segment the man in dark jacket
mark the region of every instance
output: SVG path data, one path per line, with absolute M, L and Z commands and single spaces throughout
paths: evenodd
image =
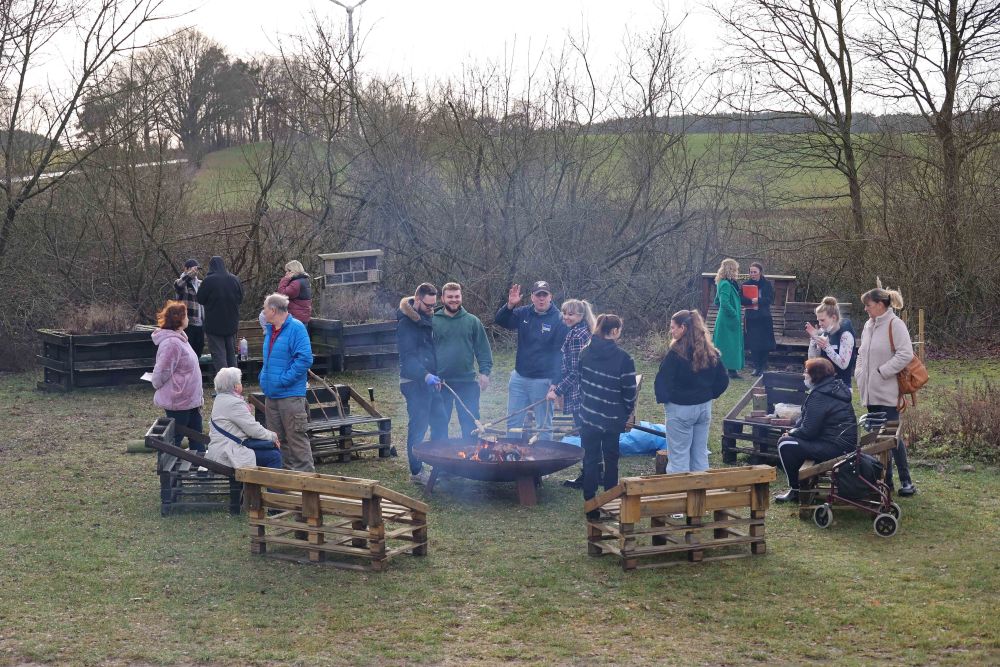
M 216 372 L 226 367 L 236 367 L 236 336 L 239 325 L 239 308 L 243 298 L 243 290 L 239 279 L 226 270 L 223 259 L 219 256 L 213 256 L 210 261 L 209 273 L 202 282 L 197 294 L 197 301 L 204 306 L 204 329 Z
M 197 301 L 197 293 L 202 281 L 198 275 L 200 268 L 198 261 L 192 258 L 186 261 L 184 271 L 174 283 L 176 299 L 183 302 L 187 308 L 189 323 L 185 330 L 190 345 L 198 357 L 202 355 L 204 347 L 203 308 Z
M 437 299 L 437 288 L 429 283 L 422 283 L 416 290 L 414 296 L 401 299 L 397 314 L 397 343 L 400 365 L 400 390 L 406 401 L 408 415 L 407 452 L 412 481 L 419 484 L 427 484 L 427 474 L 422 469 L 422 462 L 413 454 L 413 446 L 423 441 L 429 425 L 435 426 L 431 433 L 432 439 L 447 438 L 447 433 L 442 434 L 434 431 L 442 424 L 446 424 L 440 395 L 441 381 L 437 374 L 437 365 L 433 341 L 432 318 Z
M 560 382 L 561 348 L 569 329 L 562 321 L 560 310 L 552 303 L 552 291 L 547 281 L 536 281 L 531 288 L 531 305 L 518 306 L 522 296 L 520 285 L 516 284 L 510 288 L 507 303 L 500 308 L 495 316 L 495 323 L 509 330 L 517 331 L 517 346 L 515 367 L 509 379 L 507 415 L 511 415 L 535 403 L 544 400 L 551 385 Z M 535 410 L 539 438 L 546 439 L 550 436 L 552 411 L 541 406 Z M 508 420 L 508 429 L 522 428 L 526 414 L 522 412 Z
M 798 472 L 804 460 L 811 460 L 818 463 L 832 459 L 854 450 L 857 444 L 857 423 L 850 390 L 836 377 L 833 364 L 827 359 L 817 358 L 806 361 L 804 379 L 808 390 L 797 425 L 780 439 L 778 445 L 779 458 L 789 480 L 790 490 L 775 497 L 776 502 L 797 501 L 799 487 Z

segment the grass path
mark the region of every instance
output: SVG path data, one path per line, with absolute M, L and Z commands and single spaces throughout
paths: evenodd
M 900 534 L 888 540 L 874 536 L 868 519 L 840 512 L 833 527 L 823 532 L 780 505 L 769 510 L 767 556 L 624 574 L 614 560 L 587 557 L 579 493 L 546 481 L 537 508 L 517 507 L 515 487 L 456 480 L 442 482 L 431 499 L 430 556 L 394 561 L 387 572 L 371 575 L 250 557 L 245 518 L 214 512 L 159 517 L 157 482 L 152 455 L 125 455 L 123 441 L 138 438 L 157 414 L 147 387 L 84 391 L 65 396 L 36 393 L 34 374 L 0 376 L 0 405 L 6 406 L 0 465 L 0 664 L 43 662 L 66 664 L 496 664 L 502 662 L 536 664 L 986 664 L 1000 660 L 995 600 L 1000 586 L 1000 484 L 995 470 L 977 466 L 975 472 L 959 472 L 957 465 L 917 468 L 918 496 L 900 501 L 904 511 Z M 420 495 L 407 481 L 403 456 L 386 462 L 371 458 L 322 468 L 327 472 L 376 478 L 405 493 Z M 405 422 L 394 374 L 353 374 L 347 382 L 376 388 L 376 397 L 393 416 L 397 445 L 402 454 Z M 502 415 L 509 355 L 500 355 L 495 384 L 484 398 L 485 415 Z M 718 402 L 711 445 L 713 465 L 719 465 L 717 423 L 750 383 L 744 379 Z M 623 458 L 623 475 L 651 472 L 651 458 Z M 648 384 L 643 393 L 640 417 L 660 421 Z M 970 368 L 942 363 L 939 373 L 968 373 Z

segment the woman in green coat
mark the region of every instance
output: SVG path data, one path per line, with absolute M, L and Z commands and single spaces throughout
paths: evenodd
M 735 259 L 728 258 L 722 261 L 716 276 L 716 291 L 715 304 L 718 310 L 713 332 L 713 343 L 721 353 L 723 364 L 729 372 L 730 377 L 740 378 L 738 371 L 744 366 L 744 339 L 742 327 L 740 290 L 737 280 L 739 266 Z

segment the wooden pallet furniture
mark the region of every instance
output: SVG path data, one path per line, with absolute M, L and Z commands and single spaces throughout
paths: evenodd
M 745 416 L 752 408 L 754 395 L 762 391 L 766 394 L 767 404 L 766 411 L 772 414 L 777 403 L 803 404 L 806 390 L 801 373 L 766 372 L 756 380 L 751 387 L 723 419 L 723 430 L 721 447 L 723 462 L 729 464 L 736 463 L 738 453 L 749 454 L 751 464 L 766 462 L 773 464 L 778 463 L 776 444 L 781 434 L 791 428 L 787 426 L 776 426 L 745 420 Z
M 325 563 L 346 569 L 381 571 L 392 558 L 404 554 L 426 556 L 428 547 L 428 505 L 385 487 L 374 480 L 255 467 L 237 469 L 236 476 L 244 485 L 245 501 L 250 522 L 251 553 L 300 562 Z
M 625 478 L 615 487 L 586 502 L 585 511 L 599 510 L 603 518 L 587 521 L 588 553 L 593 556 L 613 554 L 619 557 L 624 570 L 667 566 L 679 563 L 729 559 L 749 555 L 744 551 L 706 557 L 704 551 L 749 545 L 749 554 L 765 554 L 765 515 L 769 501 L 769 484 L 777 478 L 773 467 L 761 465 L 744 467 L 715 469 L 694 473 L 679 473 Z M 686 561 L 658 559 L 647 563 L 639 560 L 686 554 Z M 685 515 L 681 520 L 671 517 L 680 514 Z
M 852 454 L 846 454 L 840 457 L 819 463 L 807 460 L 801 466 L 799 472 L 800 490 L 799 494 L 800 518 L 807 519 L 812 518 L 815 506 L 825 501 L 830 490 L 831 481 L 830 474 L 834 467 Z M 887 473 L 892 450 L 896 447 L 899 434 L 899 421 L 887 422 L 879 433 L 867 433 L 861 437 L 862 452 L 878 459 L 882 466 L 882 479 L 884 480 Z M 840 503 L 833 507 L 841 507 Z
M 36 385 L 40 390 L 67 392 L 79 388 L 111 386 L 140 383 L 142 374 L 153 369 L 155 363 L 156 347 L 153 343 L 149 331 L 138 327 L 133 331 L 116 333 L 76 335 L 57 330 L 41 329 L 37 331 L 41 344 L 41 354 L 36 356 L 43 373 L 43 379 Z
M 218 509 L 224 507 L 233 515 L 240 514 L 242 485 L 236 478 L 234 469 L 173 445 L 175 429 L 203 444 L 208 444 L 208 436 L 177 425 L 172 418 L 160 417 L 153 422 L 145 436 L 145 444 L 149 448 L 157 451 L 157 463 L 156 470 L 160 483 L 161 516 L 166 516 L 177 509 Z
M 329 386 L 308 386 L 307 397 L 309 420 L 306 428 L 314 460 L 332 459 L 338 462 L 347 462 L 364 451 L 377 450 L 379 458 L 390 457 L 392 452 L 391 433 L 391 419 L 387 418 L 375 407 L 373 390 L 369 388 L 369 396 L 367 400 L 349 385 L 338 384 Z M 256 419 L 266 427 L 263 393 L 254 393 L 250 401 L 254 406 Z M 352 412 L 352 404 L 360 408 L 362 412 Z

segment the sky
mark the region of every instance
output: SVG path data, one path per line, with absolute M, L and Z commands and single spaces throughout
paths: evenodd
M 704 4 L 688 0 L 508 0 L 499 3 L 485 0 L 368 0 L 354 13 L 355 23 L 365 35 L 363 68 L 373 74 L 396 73 L 422 81 L 447 78 L 460 72 L 464 63 L 512 59 L 523 68 L 546 46 L 554 49 L 562 45 L 569 30 L 578 35 L 583 27 L 589 32 L 592 59 L 603 71 L 612 67 L 626 31 L 643 32 L 658 26 L 663 6 L 674 21 L 684 19 L 682 31 L 692 57 L 709 61 L 718 52 L 720 28 Z M 156 28 L 160 33 L 191 25 L 224 45 L 234 56 L 274 52 L 278 39 L 305 30 L 311 23 L 311 11 L 341 23 L 346 22 L 346 10 L 327 0 L 167 0 L 166 9 L 172 13 L 191 12 Z M 358 0 L 344 0 L 346 4 L 355 4 Z

